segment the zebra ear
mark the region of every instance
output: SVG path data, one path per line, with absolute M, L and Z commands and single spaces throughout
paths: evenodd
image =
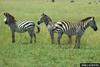
M 45 16 L 45 13 L 43 13 L 42 16 Z
M 7 13 L 2 13 L 5 15 Z
M 94 21 L 95 18 L 96 17 L 92 17 Z

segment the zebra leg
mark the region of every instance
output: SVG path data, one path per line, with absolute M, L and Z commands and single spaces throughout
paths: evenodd
M 12 31 L 12 43 L 15 43 L 15 32 Z
M 81 36 L 78 37 L 78 42 L 77 47 L 80 48 L 80 44 Z
M 75 43 L 75 47 L 74 48 L 78 47 L 77 46 L 77 40 L 78 42 L 77 38 L 78 39 L 76 35 Z
M 62 36 L 63 32 L 58 32 L 58 44 L 60 44 L 60 40 Z
M 36 43 L 36 36 L 35 32 L 33 33 L 34 39 L 34 43 Z
M 29 30 L 28 32 L 30 36 L 30 43 L 32 43 L 33 36 L 34 34 L 34 30 Z
M 50 31 L 50 35 L 52 44 L 54 43 L 54 32 L 52 31 Z
M 76 36 L 75 45 L 76 48 L 80 48 L 80 44 L 81 36 Z
M 73 36 L 69 35 L 68 36 L 69 39 L 68 44 L 72 43 L 72 37 Z

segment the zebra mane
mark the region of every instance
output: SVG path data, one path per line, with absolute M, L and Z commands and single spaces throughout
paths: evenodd
M 81 20 L 81 22 L 87 21 L 89 19 L 93 18 L 94 20 L 94 17 L 88 17 L 86 18 Z
M 47 16 L 51 22 L 52 22 L 52 19 L 48 16 Z
M 52 22 L 52 19 L 47 15 L 43 13 L 42 15 L 44 16 Z

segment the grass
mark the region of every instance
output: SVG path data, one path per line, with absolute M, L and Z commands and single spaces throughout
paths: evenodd
M 80 67 L 80 63 L 99 63 L 100 61 L 100 39 L 99 35 L 100 33 L 99 27 L 100 25 L 99 20 L 100 22 L 100 15 L 99 17 L 100 9 L 100 3 L 94 0 L 75 0 L 75 2 L 74 3 L 70 3 L 70 0 L 58 0 L 54 3 L 50 2 L 50 0 L 10 0 L 0 0 L 0 67 Z M 38 20 L 39 16 L 43 13 L 45 13 L 51 17 L 54 21 L 63 20 L 61 19 L 65 20 L 74 21 L 74 22 L 84 18 L 88 16 L 95 16 L 96 22 L 97 22 L 98 30 L 99 31 L 95 32 L 90 28 L 87 29 L 82 38 L 81 43 L 81 48 L 79 49 L 73 49 L 74 45 L 74 42 L 75 38 L 73 38 L 73 44 L 69 45 L 68 43 L 67 45 L 68 37 L 65 35 L 64 34 L 61 40 L 61 46 L 57 45 L 57 34 L 55 37 L 55 44 L 51 44 L 49 33 L 47 30 L 45 25 L 43 23 L 41 27 L 41 31 L 38 35 L 37 33 L 37 43 L 35 44 L 29 44 L 29 37 L 27 33 L 24 33 L 20 34 L 16 33 L 16 43 L 11 43 L 11 34 L 8 27 L 4 24 L 3 20 L 4 18 L 3 13 L 5 12 L 9 12 L 13 15 L 14 15 L 17 20 L 32 20 L 36 23 Z M 91 1 L 91 5 L 87 3 Z

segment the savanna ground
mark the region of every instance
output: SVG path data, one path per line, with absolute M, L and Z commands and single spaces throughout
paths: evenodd
M 100 2 L 97 1 L 99 0 L 75 0 L 75 2 L 74 3 L 70 3 L 70 0 L 56 0 L 55 4 L 54 2 L 53 4 L 50 0 L 0 0 L 0 67 L 79 67 L 80 65 L 80 63 L 99 63 L 100 61 L 100 21 Z M 4 12 L 8 12 L 15 16 L 16 20 L 32 20 L 36 23 L 38 20 L 39 16 L 43 13 L 45 13 L 51 17 L 53 21 L 64 20 L 74 21 L 78 21 L 86 17 L 90 16 L 94 16 L 96 20 L 98 28 L 98 31 L 93 31 L 93 29 L 89 28 L 86 31 L 81 40 L 81 48 L 79 49 L 73 49 L 74 45 L 74 42 L 75 38 L 73 38 L 73 42 L 70 46 L 70 44 L 67 44 L 68 39 L 69 38 L 65 35 L 64 34 L 61 40 L 61 44 L 59 47 L 57 44 L 57 34 L 55 37 L 55 44 L 51 44 L 49 33 L 47 30 L 45 25 L 43 23 L 41 27 L 41 31 L 38 35 L 37 33 L 37 43 L 35 44 L 29 44 L 29 37 L 27 33 L 18 34 L 17 32 L 16 37 L 16 43 L 11 43 L 11 34 L 7 25 L 4 24 L 4 18 L 3 14 Z M 90 2 L 91 2 L 91 4 L 87 4 Z

